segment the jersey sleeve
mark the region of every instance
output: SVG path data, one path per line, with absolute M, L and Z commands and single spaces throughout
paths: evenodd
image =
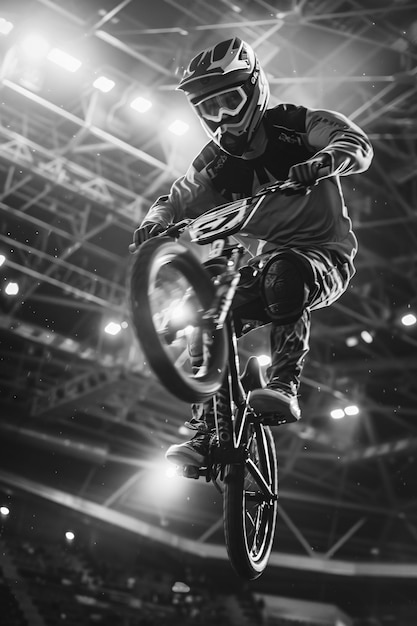
M 330 175 L 347 175 L 366 171 L 369 167 L 373 157 L 373 149 L 369 139 L 362 129 L 343 114 L 329 110 L 307 109 L 306 118 L 306 130 L 308 144 L 316 151 L 316 155 L 329 156 L 331 163 Z
M 150 223 L 158 223 L 165 227 L 184 218 L 193 218 L 198 216 L 209 209 L 226 201 L 223 196 L 215 190 L 207 173 L 204 169 L 198 170 L 194 164 L 198 161 L 193 161 L 185 175 L 174 181 L 168 194 L 158 198 L 150 208 L 141 225 L 144 226 Z

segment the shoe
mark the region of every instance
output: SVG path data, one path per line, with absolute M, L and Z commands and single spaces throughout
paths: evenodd
M 180 444 L 171 445 L 166 452 L 165 457 L 168 461 L 180 466 L 190 465 L 200 467 L 207 465 L 211 432 L 198 432 L 191 440 Z
M 285 423 L 298 421 L 301 417 L 301 411 L 298 402 L 297 394 L 295 385 L 287 385 L 279 387 L 275 386 L 265 387 L 261 389 L 256 389 L 251 392 L 249 401 L 250 405 L 255 412 L 261 414 L 268 414 L 268 420 L 263 422 L 272 425 L 277 425 Z

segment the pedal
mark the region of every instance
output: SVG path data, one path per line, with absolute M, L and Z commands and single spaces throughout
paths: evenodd
M 266 426 L 278 426 L 289 423 L 289 420 L 287 418 L 279 414 L 271 413 L 259 413 L 258 416 L 262 424 Z

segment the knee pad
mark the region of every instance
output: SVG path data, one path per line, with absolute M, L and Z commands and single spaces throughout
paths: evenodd
M 302 314 L 308 298 L 309 290 L 306 278 L 306 272 L 301 262 L 295 255 L 290 252 L 284 252 L 276 255 L 269 261 L 262 272 L 261 284 L 262 297 L 268 314 L 272 320 L 282 324 L 288 324 L 297 320 Z

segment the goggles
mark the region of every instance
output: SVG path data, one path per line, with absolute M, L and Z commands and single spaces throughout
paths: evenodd
M 208 121 L 220 123 L 223 118 L 236 116 L 243 108 L 247 101 L 248 97 L 243 87 L 235 87 L 217 95 L 211 96 L 201 101 L 195 105 L 199 115 Z

